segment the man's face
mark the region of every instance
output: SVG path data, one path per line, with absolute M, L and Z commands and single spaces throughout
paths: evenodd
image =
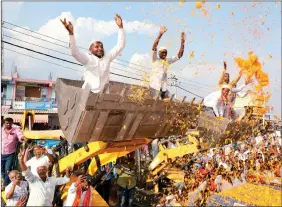
M 103 43 L 98 41 L 97 41 L 93 43 L 92 43 L 89 49 L 92 54 L 100 58 L 102 58 L 104 56 L 104 52 Z
M 47 176 L 48 168 L 45 166 L 41 166 L 37 167 L 37 172 L 40 178 L 45 177 Z
M 40 148 L 34 148 L 34 152 L 33 150 L 34 155 L 36 158 L 40 158 L 42 155 L 42 149 Z
M 224 82 L 229 83 L 229 73 L 225 73 L 224 76 Z
M 13 122 L 7 121 L 5 121 L 4 126 L 7 130 L 8 128 L 8 130 L 12 128 Z
M 165 59 L 167 55 L 167 50 L 163 49 L 164 50 L 160 50 L 158 53 L 158 54 L 161 59 Z
M 21 176 L 19 172 L 11 172 L 9 175 L 9 177 L 11 181 L 11 182 L 15 182 L 17 180 L 21 180 Z
M 85 179 L 83 179 L 81 183 L 81 186 L 83 190 L 87 190 L 89 185 L 88 186 L 88 181 Z
M 225 96 L 227 96 L 229 93 L 230 89 L 226 88 L 223 88 L 222 90 L 222 94 Z

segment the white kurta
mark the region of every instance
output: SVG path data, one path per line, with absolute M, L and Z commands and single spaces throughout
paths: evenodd
M 178 56 L 174 56 L 170 58 L 166 58 L 166 60 L 163 60 L 158 57 L 157 52 L 158 51 L 152 51 L 152 70 L 150 78 L 150 87 L 158 91 L 160 91 L 161 88 L 163 92 L 167 90 L 167 71 L 170 64 L 172 64 L 178 60 L 179 60 Z
M 95 93 L 98 93 L 103 90 L 105 85 L 109 82 L 110 69 L 110 65 L 113 60 L 119 55 L 120 55 L 122 50 L 125 46 L 125 39 L 126 41 L 125 33 L 123 29 L 119 29 L 118 36 L 118 40 L 117 44 L 109 53 L 105 53 L 103 57 L 99 58 L 91 54 L 87 54 L 79 50 L 80 49 L 76 46 L 76 42 L 75 39 L 73 35 L 70 35 L 70 51 L 72 56 L 80 63 L 84 66 L 86 70 L 84 74 L 85 81 L 83 87 L 84 89 L 88 83 L 91 87 L 91 91 Z
M 22 181 L 21 180 L 20 185 L 16 185 L 16 186 L 14 190 L 14 192 L 11 198 L 7 200 L 6 206 L 16 206 L 16 203 L 19 201 L 20 197 L 25 196 L 23 195 L 28 195 L 28 182 L 24 181 Z M 13 184 L 12 182 L 7 186 L 5 188 L 5 195 L 6 197 L 8 193 L 11 189 Z
M 31 159 L 26 162 L 26 166 L 29 167 L 30 167 L 31 171 L 34 175 L 38 176 L 37 169 L 40 166 L 49 166 L 50 164 L 50 162 L 48 156 L 44 155 L 41 156 L 41 157 L 37 159 L 36 157 L 32 157 Z
M 25 178 L 29 185 L 30 191 L 29 200 L 28 198 L 27 206 L 52 206 L 52 202 L 54 197 L 55 189 L 56 185 L 61 185 L 65 184 L 71 180 L 67 177 L 57 177 L 59 178 L 51 177 L 47 177 L 47 180 L 43 183 L 42 179 L 32 174 L 30 170 L 28 168 L 27 170 L 22 172 L 22 174 Z
M 221 94 L 221 90 L 219 90 L 214 92 L 213 92 L 206 97 L 204 99 L 204 103 L 203 101 L 204 106 L 213 108 L 213 110 L 215 114 L 217 117 L 225 115 L 224 114 L 224 112 L 226 108 L 225 104 L 220 100 Z

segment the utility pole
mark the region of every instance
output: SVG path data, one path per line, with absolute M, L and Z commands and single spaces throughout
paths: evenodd
M 1 75 L 3 75 L 4 65 L 4 50 L 3 35 L 3 27 L 4 23 L 2 20 L 1 25 L 1 62 L 2 60 L 1 65 Z M 1 0 L 1 8 L 3 8 L 2 5 L 3 7 L 3 3 Z M 1 19 L 3 19 L 3 15 L 1 12 Z
M 175 98 L 176 100 L 177 98 L 177 93 L 178 81 L 178 77 L 177 79 L 175 75 L 173 75 L 170 79 L 172 80 L 172 84 L 170 85 L 174 86 Z

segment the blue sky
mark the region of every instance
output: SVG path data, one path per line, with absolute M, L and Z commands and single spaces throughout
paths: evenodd
M 12 23 L 37 31 L 43 31 L 42 26 L 47 25 L 49 21 L 58 17 L 64 12 L 70 12 L 74 19 L 81 17 L 90 18 L 107 22 L 112 21 L 115 13 L 119 13 L 126 22 L 139 21 L 154 25 L 156 29 L 153 34 L 148 31 L 142 32 L 134 32 L 127 34 L 127 45 L 120 59 L 130 61 L 135 53 L 142 55 L 149 54 L 154 40 L 157 34 L 157 28 L 160 24 L 166 25 L 169 29 L 159 44 L 169 47 L 169 55 L 177 54 L 180 43 L 180 33 L 184 30 L 187 34 L 187 42 L 183 58 L 178 62 L 174 64 L 171 70 L 178 75 L 185 78 L 183 87 L 203 96 L 207 95 L 210 91 L 188 85 L 202 83 L 215 88 L 223 59 L 227 61 L 232 77 L 239 71 L 235 67 L 233 58 L 240 56 L 246 58 L 248 51 L 252 50 L 265 63 L 264 69 L 270 76 L 270 85 L 269 89 L 273 94 L 269 104 L 275 106 L 276 113 L 281 113 L 281 5 L 275 2 L 263 3 L 229 2 L 206 3 L 203 8 L 208 11 L 207 17 L 200 9 L 195 9 L 195 3 L 185 3 L 181 5 L 176 2 L 160 3 L 146 2 L 122 2 L 118 3 L 110 2 L 72 2 L 48 3 L 26 2 L 20 4 L 3 2 L 3 19 Z M 101 38 L 107 51 L 116 43 L 116 33 Z M 44 80 L 40 75 L 50 72 L 44 69 L 44 73 L 38 73 L 37 69 L 30 67 L 28 72 L 23 65 L 22 69 L 24 76 L 33 76 Z M 85 39 L 89 42 L 88 36 L 77 41 L 84 47 L 90 46 Z M 14 57 L 8 56 L 5 67 L 9 67 Z M 55 34 L 56 27 L 50 28 L 47 35 Z M 194 66 L 200 62 L 208 66 L 203 68 Z M 194 50 L 195 57 L 191 59 L 188 54 Z M 16 59 L 17 64 L 22 64 L 23 59 Z M 214 66 L 216 70 L 209 70 L 210 66 Z M 56 74 L 57 67 L 51 72 Z M 65 37 L 63 41 L 69 41 Z M 220 10 L 216 5 L 220 5 Z

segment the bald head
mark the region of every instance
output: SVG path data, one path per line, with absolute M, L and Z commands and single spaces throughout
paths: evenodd
M 16 180 L 20 180 L 21 179 L 21 175 L 19 171 L 15 170 L 11 170 L 13 171 L 10 171 L 8 175 L 10 180 L 13 182 Z
M 89 50 L 92 54 L 99 58 L 102 58 L 104 56 L 104 52 L 103 43 L 99 41 L 95 41 L 90 45 Z

